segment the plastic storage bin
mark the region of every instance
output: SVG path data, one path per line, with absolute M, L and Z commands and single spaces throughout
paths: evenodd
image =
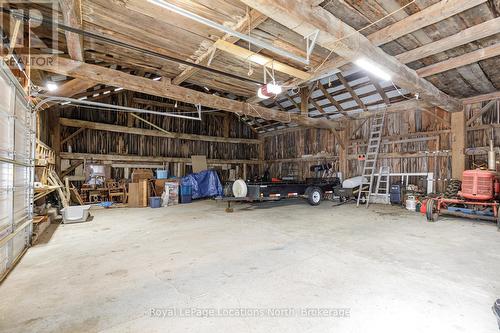
M 90 205 L 85 205 L 81 206 L 70 206 L 62 209 L 61 211 L 63 219 L 64 224 L 74 223 L 85 222 L 87 219 L 89 215 L 89 211 L 91 207 Z
M 161 197 L 150 197 L 149 199 L 150 203 L 150 207 L 153 208 L 160 208 L 161 206 Z
M 156 169 L 157 179 L 168 179 L 169 177 L 168 173 L 169 174 L 168 170 L 164 170 L 158 169 L 157 171 Z

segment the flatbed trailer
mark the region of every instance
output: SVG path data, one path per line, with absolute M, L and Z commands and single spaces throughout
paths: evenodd
M 269 182 L 247 182 L 248 194 L 244 197 L 225 196 L 214 198 L 218 201 L 227 202 L 226 212 L 232 212 L 231 202 L 252 202 L 275 201 L 293 198 L 304 198 L 308 200 L 309 204 L 314 206 L 319 205 L 321 201 L 325 198 L 325 194 L 333 194 L 334 188 L 339 187 L 341 183 L 339 178 L 334 177 L 326 179 L 309 178 L 304 181 L 291 181 Z

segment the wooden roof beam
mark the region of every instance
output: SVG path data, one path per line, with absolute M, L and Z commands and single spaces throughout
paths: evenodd
M 367 36 L 368 40 L 377 46 L 383 45 L 400 37 L 418 30 L 435 23 L 439 22 L 459 13 L 485 2 L 487 0 L 448 0 L 446 1 L 441 1 L 433 5 L 429 6 L 418 12 L 388 26 Z M 338 56 L 326 62 L 318 72 L 313 76 L 312 81 L 329 73 L 332 74 L 336 73 L 340 67 L 349 63 L 349 60 Z M 482 29 L 487 28 L 490 26 L 483 26 Z M 404 63 L 410 63 L 405 61 L 401 60 Z M 481 33 L 485 33 L 483 30 Z
M 322 84 L 319 84 L 318 86 L 320 90 L 321 90 L 323 94 L 328 100 L 332 105 L 334 105 L 338 112 L 345 116 L 346 117 L 351 118 L 351 116 L 346 112 L 345 111 L 339 102 L 334 99 L 333 97 Z
M 475 63 L 482 60 L 500 55 L 500 43 L 498 43 L 488 47 L 482 48 L 475 51 L 464 54 L 460 56 L 455 57 L 418 69 L 417 72 L 420 77 L 426 77 L 443 72 L 460 67 Z
M 311 74 L 270 58 L 223 40 L 218 40 L 214 45 L 216 48 L 246 61 L 251 61 L 257 64 L 277 71 L 288 75 L 294 77 L 304 80 L 309 80 Z
M 430 25 L 441 21 L 445 19 L 486 2 L 488 0 L 449 0 L 445 1 L 441 1 L 422 10 L 408 17 L 369 35 L 368 38 L 372 43 L 378 46 L 386 43 Z
M 293 122 L 306 127 L 327 128 L 327 129 L 336 128 L 336 123 L 322 119 L 313 119 L 301 117 L 300 115 L 282 112 L 281 111 L 217 96 L 170 84 L 166 82 L 157 81 L 124 73 L 120 71 L 64 58 L 57 58 L 52 63 L 47 60 L 39 69 L 84 80 L 89 80 L 126 89 L 132 91 L 141 92 L 146 94 L 168 98 L 192 104 L 198 104 L 217 109 L 242 115 L 242 114 L 269 120 L 275 120 L 284 123 Z
M 246 16 L 237 23 L 233 30 L 240 32 L 245 33 L 254 29 L 268 18 L 261 13 L 255 10 L 250 10 L 249 15 Z M 172 79 L 172 84 L 178 85 L 187 80 L 195 74 L 200 69 L 192 67 L 187 67 L 178 75 Z M 216 45 L 211 45 L 204 53 L 197 57 L 195 63 L 199 64 L 209 60 L 212 56 L 216 57 L 218 53 Z M 225 34 L 220 40 L 222 40 L 234 44 L 240 39 L 229 34 Z
M 64 22 L 67 26 L 78 29 L 82 29 L 82 21 L 81 4 L 81 0 L 59 0 Z M 66 41 L 67 46 L 69 55 L 72 59 L 80 61 L 84 61 L 83 46 L 83 36 L 69 31 L 65 31 Z
M 132 134 L 144 136 L 161 137 L 165 138 L 200 141 L 214 142 L 233 143 L 256 144 L 262 143 L 257 139 L 231 138 L 183 133 L 166 132 L 158 130 L 131 127 L 87 121 L 64 118 L 60 118 L 60 124 L 69 127 L 74 127 L 82 129 L 89 129 L 112 132 Z M 63 141 L 69 140 L 76 132 L 75 132 Z
M 342 84 L 356 102 L 361 109 L 366 110 L 366 106 L 349 84 L 349 83 L 340 72 L 336 74 L 336 75 Z
M 479 103 L 484 101 L 488 101 L 492 99 L 499 99 L 500 97 L 500 91 L 496 91 L 496 92 L 489 93 L 471 97 L 466 98 L 462 99 L 462 102 L 465 104 L 470 104 Z
M 490 36 L 495 34 L 500 33 L 500 17 L 497 17 L 488 21 L 478 24 L 467 29 L 463 30 L 458 33 L 436 41 L 411 50 L 400 54 L 396 55 L 397 59 L 404 63 L 409 63 L 438 53 L 443 52 L 468 43 Z
M 420 94 L 421 98 L 450 112 L 458 112 L 463 108 L 460 102 L 444 93 L 424 79 L 419 77 L 415 71 L 402 64 L 395 58 L 389 55 L 372 43 L 367 38 L 323 8 L 319 7 L 313 7 L 301 1 L 271 0 L 241 0 L 247 5 L 261 12 L 281 24 L 304 36 L 309 35 L 317 30 L 321 31 L 316 39 L 318 44 L 336 53 L 341 57 L 350 61 L 363 57 L 371 60 L 391 75 L 394 82 L 401 87 Z M 476 2 L 480 0 L 470 0 L 465 3 Z M 466 5 L 462 3 L 462 9 Z
M 390 104 L 390 100 L 387 95 L 383 88 L 381 86 L 377 78 L 373 77 L 372 75 L 368 75 L 370 81 L 376 89 L 376 90 L 386 105 L 388 105 Z

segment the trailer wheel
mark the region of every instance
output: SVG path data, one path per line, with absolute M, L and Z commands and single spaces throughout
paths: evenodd
M 434 202 L 435 200 L 431 198 L 432 199 L 428 199 L 426 203 L 426 213 L 427 221 L 432 222 L 434 222 L 436 217 L 434 213 Z
M 308 187 L 306 190 L 307 199 L 310 205 L 315 206 L 319 205 L 321 201 L 323 198 L 323 193 L 320 187 Z

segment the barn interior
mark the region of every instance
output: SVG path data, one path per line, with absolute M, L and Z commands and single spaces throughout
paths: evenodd
M 0 96 L 0 331 L 97 332 L 139 331 L 360 332 L 494 332 L 500 325 L 499 253 L 500 153 L 500 1 L 494 0 L 24 0 L 0 2 L 2 45 Z

